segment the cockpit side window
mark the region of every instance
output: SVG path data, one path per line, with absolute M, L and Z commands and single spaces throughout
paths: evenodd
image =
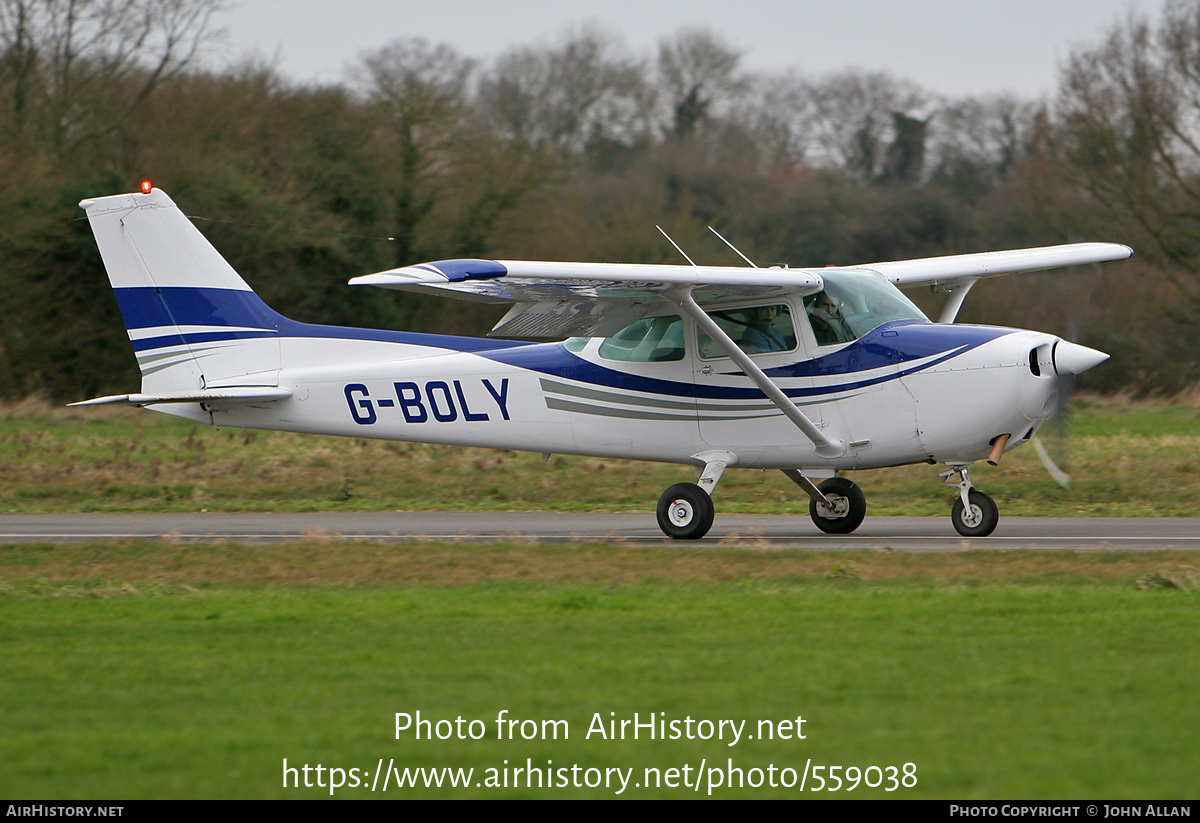
M 879 274 L 866 270 L 822 271 L 825 287 L 822 291 L 805 297 L 803 303 L 818 345 L 822 346 L 848 343 L 861 337 L 884 323 L 899 320 L 926 320 L 925 315 L 895 287 Z
M 796 335 L 789 307 L 785 304 L 773 304 L 743 308 L 711 311 L 709 315 L 742 350 L 749 354 L 790 351 L 796 347 Z M 697 330 L 698 348 L 701 358 L 708 359 L 727 356 L 721 345 L 711 338 L 702 330 Z
M 818 346 L 841 344 L 853 341 L 856 337 L 847 325 L 843 309 L 844 305 L 843 301 L 833 295 L 832 291 L 827 285 L 826 289 L 816 294 L 804 297 L 804 305 Z
M 640 319 L 616 334 L 604 340 L 599 347 L 599 356 L 611 360 L 642 362 L 676 361 L 684 359 L 683 321 L 678 315 Z

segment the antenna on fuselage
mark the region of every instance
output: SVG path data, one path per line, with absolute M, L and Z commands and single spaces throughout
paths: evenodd
M 688 262 L 688 263 L 694 267 L 697 265 L 667 233 L 660 226 L 656 225 L 656 228 L 671 244 Z
M 716 231 L 713 227 L 709 226 L 709 230 L 731 249 L 749 265 L 754 268 L 759 268 L 758 266 L 739 250 L 729 241 Z

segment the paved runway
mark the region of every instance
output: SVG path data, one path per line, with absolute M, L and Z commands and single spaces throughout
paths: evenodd
M 550 542 L 617 541 L 638 546 L 743 546 L 768 548 L 941 550 L 990 549 L 1150 550 L 1163 549 L 1200 550 L 1200 518 L 1028 518 L 1002 516 L 996 532 L 988 538 L 964 539 L 955 532 L 948 517 L 869 517 L 853 536 L 825 536 L 804 516 L 718 514 L 710 535 L 698 542 L 672 542 L 661 534 L 652 513 L 449 512 L 368 512 L 364 513 L 177 513 L 155 514 L 0 514 L 0 542 L 52 542 L 113 539 L 232 540 L 251 543 L 333 536 L 381 541 L 518 539 Z

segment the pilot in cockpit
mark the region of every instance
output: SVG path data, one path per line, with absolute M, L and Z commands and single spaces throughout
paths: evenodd
M 809 300 L 806 308 L 818 345 L 828 345 L 847 342 L 853 339 L 846 325 L 840 302 L 832 297 L 827 291 L 822 290 Z

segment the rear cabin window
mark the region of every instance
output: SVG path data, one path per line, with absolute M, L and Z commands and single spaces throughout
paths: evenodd
M 599 349 L 599 356 L 611 360 L 642 362 L 676 361 L 684 359 L 683 321 L 678 315 L 640 319 L 616 334 L 604 340 Z

